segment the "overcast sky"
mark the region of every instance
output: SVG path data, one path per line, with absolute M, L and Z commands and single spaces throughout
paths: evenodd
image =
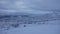
M 60 0 L 0 0 L 0 11 L 3 11 L 4 12 L 50 13 L 51 11 L 49 11 L 49 10 L 60 10 Z M 47 11 L 48 10 L 48 11 Z

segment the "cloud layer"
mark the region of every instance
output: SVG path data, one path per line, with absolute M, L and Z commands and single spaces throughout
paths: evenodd
M 43 13 L 44 12 L 45 13 L 49 13 L 50 11 L 51 10 L 60 10 L 60 1 L 58 0 L 0 0 L 0 11 L 3 10 L 7 11 L 6 10 L 9 12 L 22 12 L 35 13 Z M 49 11 L 49 12 L 48 12 L 48 11 Z

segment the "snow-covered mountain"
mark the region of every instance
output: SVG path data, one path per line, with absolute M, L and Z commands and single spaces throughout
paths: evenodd
M 24 24 L 51 24 L 49 23 L 53 24 L 60 24 L 58 21 L 60 20 L 60 15 L 54 13 L 48 14 L 41 14 L 43 15 L 37 14 L 28 14 L 24 13 L 26 14 L 18 14 L 14 15 L 16 14 L 12 15 L 1 15 L 0 17 L 0 21 L 1 25 L 0 23 L 0 28 L 10 28 L 11 26 L 16 27 L 19 25 Z M 56 23 L 53 22 L 56 21 Z M 53 21 L 52 23 L 50 22 Z M 57 22 L 58 22 L 59 23 L 57 23 Z

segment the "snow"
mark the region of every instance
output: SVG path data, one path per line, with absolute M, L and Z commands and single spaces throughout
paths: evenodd
M 42 21 L 42 23 L 38 22 L 36 24 L 20 24 L 18 27 L 15 28 L 15 27 L 12 27 L 11 25 L 9 30 L 0 30 L 0 34 L 60 34 L 60 20 L 52 20 L 52 21 L 46 21 L 46 22 L 45 21 Z M 24 25 L 25 25 L 25 28 Z M 39 24 L 40 23 L 40 24 Z M 44 23 L 44 24 L 43 23 Z
M 13 28 L 9 30 L 1 31 L 2 34 L 59 34 L 60 32 L 60 28 L 59 30 L 60 26 L 60 25 L 56 25 L 46 24 L 41 25 L 43 24 L 40 25 L 36 24 L 37 25 L 33 24 L 26 24 L 26 27 L 22 27 L 22 26 L 17 28 Z
M 50 18 L 50 15 L 49 18 L 48 17 L 46 18 L 46 17 L 42 17 L 42 18 L 39 17 L 39 18 L 38 17 L 33 19 L 33 20 L 30 17 L 25 17 L 24 15 L 23 18 L 22 17 L 18 18 L 17 16 L 16 18 L 11 18 L 11 20 L 12 22 L 9 22 L 8 23 L 6 22 L 6 23 L 3 23 L 1 22 L 3 24 L 6 24 L 2 26 L 6 26 L 6 27 L 9 27 L 9 29 L 8 30 L 0 30 L 0 34 L 60 34 L 60 19 L 58 17 L 54 16 L 53 18 Z M 11 24 L 14 24 L 16 26 L 15 24 L 19 24 L 19 26 L 18 27 L 15 27 L 14 26 L 12 27 Z M 20 20 L 19 23 L 15 21 L 18 21 L 19 19 L 24 21 L 21 22 Z M 13 19 L 17 19 L 13 22 Z M 34 21 L 34 22 L 31 22 L 31 21 Z M 28 24 L 28 23 L 31 23 L 31 24 Z M 10 20 L 10 18 L 8 18 Z M 26 22 L 24 22 L 25 20 Z M 33 16 L 36 17 L 36 16 Z M 41 20 L 41 19 L 43 19 Z M 22 23 L 20 24 L 20 23 Z M 24 25 L 26 25 L 24 26 Z M 45 15 L 46 16 L 46 15 Z M 26 19 L 27 18 L 27 19 Z M 4 19 L 3 19 L 4 20 Z M 27 20 L 27 21 L 26 21 Z M 40 21 L 39 20 L 40 20 Z M 36 21 L 37 21 L 37 22 Z M 35 23 L 36 22 L 36 23 Z

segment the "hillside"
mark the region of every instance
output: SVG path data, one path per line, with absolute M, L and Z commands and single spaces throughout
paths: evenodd
M 60 20 L 60 16 L 52 13 L 51 14 L 42 14 L 42 15 L 38 15 L 38 14 L 20 14 L 20 15 L 4 15 L 2 16 L 2 15 L 0 16 L 0 22 L 1 24 L 0 24 L 0 28 L 4 29 L 4 28 L 10 28 L 12 26 L 12 27 L 17 27 L 18 25 L 22 25 L 22 24 L 60 24 L 60 23 L 59 23 L 60 21 L 59 20 Z M 51 23 L 51 21 L 56 21 L 56 23 L 53 22 Z M 59 21 L 59 22 L 58 22 Z

